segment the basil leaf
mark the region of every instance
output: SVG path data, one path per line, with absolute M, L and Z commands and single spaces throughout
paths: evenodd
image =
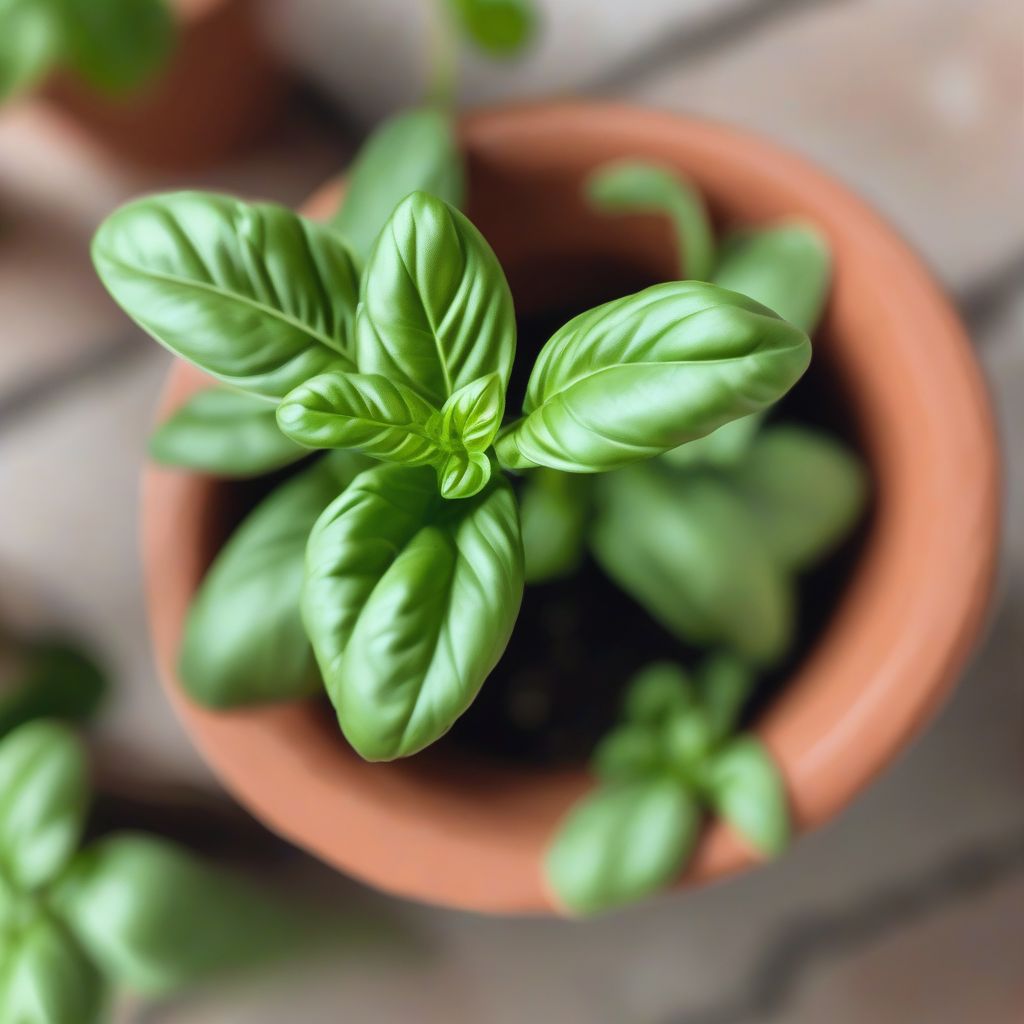
M 521 513 L 525 560 L 525 578 L 528 583 L 539 583 L 568 576 L 577 569 L 583 558 L 586 533 L 591 513 L 591 483 L 586 477 L 540 468 L 526 476 L 521 497 Z
M 99 1024 L 105 1002 L 103 985 L 98 973 L 59 924 L 40 913 L 19 933 L 6 936 L 0 970 L 0 1019 L 9 1024 Z
M 506 57 L 517 54 L 534 38 L 537 28 L 537 13 L 531 0 L 446 0 L 462 33 L 483 51 L 493 56 Z
M 52 901 L 74 934 L 110 978 L 145 996 L 161 995 L 229 970 L 252 966 L 283 953 L 304 936 L 300 915 L 268 899 L 266 890 L 211 867 L 169 842 L 144 835 L 121 834 L 102 839 L 79 855 L 53 892 Z
M 48 883 L 64 868 L 80 841 L 89 800 L 85 755 L 73 733 L 62 725 L 46 721 L 36 721 L 20 727 L 0 742 L 0 870 L 6 880 L 20 889 L 32 890 Z
M 365 272 L 356 332 L 356 360 L 361 372 L 378 373 L 413 389 L 434 406 L 441 407 L 455 391 L 477 379 L 497 371 L 503 390 L 507 385 L 515 350 L 516 327 L 511 294 L 496 255 L 468 219 L 439 199 L 417 191 L 399 203 L 378 239 Z
M 734 472 L 735 482 L 753 510 L 763 536 L 771 551 L 782 564 L 793 569 L 804 569 L 825 557 L 843 540 L 863 513 L 868 491 L 866 472 L 856 456 L 838 441 L 826 435 L 796 426 L 777 426 L 765 430 L 755 441 L 746 460 Z
M 0 102 L 7 100 L 15 94 L 28 89 L 46 75 L 56 58 L 60 47 L 61 31 L 55 9 L 48 4 L 33 0 L 0 0 L 0 23 L 3 27 L 0 37 Z
M 660 725 L 668 719 L 691 707 L 694 702 L 693 687 L 688 675 L 682 667 L 672 662 L 658 662 L 647 666 L 635 675 L 628 685 L 624 702 L 624 713 L 626 718 L 632 721 L 649 725 Z
M 699 466 L 709 466 L 717 468 L 729 468 L 740 462 L 746 455 L 763 422 L 764 413 L 756 413 L 728 422 L 709 434 L 666 452 L 661 458 L 667 463 L 679 469 L 686 469 Z
M 507 481 L 497 476 L 484 491 L 467 501 L 447 502 L 439 496 L 430 470 L 381 465 L 364 473 L 320 517 L 309 539 L 302 604 L 304 620 L 343 732 L 357 752 L 368 760 L 387 760 L 415 753 L 441 737 L 467 708 L 505 649 L 517 615 L 523 588 L 522 547 L 515 500 Z
M 93 262 L 109 293 L 136 322 L 164 346 L 226 383 L 277 400 L 308 378 L 329 369 L 352 369 L 349 346 L 358 288 L 358 276 L 347 248 L 331 231 L 274 204 L 250 204 L 223 196 L 181 191 L 139 200 L 118 209 L 102 224 L 93 241 Z
M 491 463 L 485 454 L 478 452 L 455 451 L 449 455 L 439 471 L 439 487 L 442 497 L 449 499 L 461 499 L 474 496 L 486 486 L 491 476 Z
M 767 307 L 809 335 L 818 324 L 831 284 L 831 261 L 828 243 L 818 230 L 807 224 L 789 221 L 764 229 L 737 232 L 727 240 L 720 255 L 719 265 L 712 279 L 717 285 L 743 294 Z
M 464 173 L 451 116 L 438 109 L 424 108 L 404 112 L 385 121 L 375 129 L 361 149 L 350 169 L 344 201 L 330 224 L 345 238 L 362 263 L 367 260 L 378 236 L 397 205 L 413 191 L 428 192 L 455 206 L 461 206 L 464 196 Z
M 368 463 L 351 453 L 332 453 L 268 495 L 247 517 L 223 547 L 203 581 L 187 614 L 179 662 L 182 685 L 195 700 L 208 707 L 224 707 L 301 698 L 319 691 L 321 682 L 300 616 L 304 554 L 309 532 L 323 510 Z
M 16 670 L 7 680 L 0 671 L 0 738 L 21 725 L 40 718 L 58 718 L 83 722 L 93 717 L 102 703 L 109 686 L 109 681 L 104 671 L 87 652 L 63 638 L 44 636 L 25 642 L 13 641 Z M 0 635 L 0 647 L 10 641 Z
M 734 729 L 744 705 L 753 690 L 756 679 L 752 670 L 738 658 L 726 653 L 717 653 L 707 657 L 698 668 L 697 678 L 702 706 L 708 718 L 716 744 L 726 738 Z
M 664 214 L 669 218 L 675 231 L 680 254 L 680 277 L 696 280 L 709 280 L 715 263 L 715 240 L 704 201 L 699 191 L 678 172 L 659 164 L 633 160 L 622 160 L 603 166 L 591 175 L 586 184 L 587 196 L 592 205 L 606 212 Z
M 712 726 L 703 708 L 695 706 L 669 719 L 663 727 L 663 741 L 666 759 L 671 768 L 693 788 L 697 789 L 703 781 L 708 759 L 716 745 Z
M 289 393 L 278 408 L 277 418 L 280 429 L 292 439 L 310 448 L 337 448 L 356 449 L 379 460 L 414 466 L 437 463 L 440 451 L 431 422 L 438 412 L 414 391 L 379 374 L 333 372 L 317 376 Z
M 676 782 L 666 777 L 602 787 L 570 811 L 547 853 L 545 866 L 548 883 L 560 904 L 573 913 L 588 914 L 631 903 L 669 884 L 680 874 L 698 839 L 700 816 L 696 801 Z
M 650 614 L 679 637 L 698 646 L 724 646 L 757 664 L 772 664 L 787 651 L 793 636 L 794 610 L 791 580 L 766 549 L 751 515 L 726 485 L 705 475 L 672 479 L 652 465 L 639 465 L 599 480 L 599 513 L 591 538 L 594 552 L 605 571 Z
M 500 435 L 496 447 L 503 464 L 516 469 L 538 463 L 571 472 L 601 472 L 648 458 L 713 431 L 727 421 L 772 405 L 801 377 L 810 358 L 808 337 L 759 305 L 739 295 L 700 282 L 671 282 L 613 301 L 582 314 L 560 329 L 544 346 L 531 374 L 522 420 Z
M 168 59 L 175 43 L 175 20 L 167 0 L 56 0 L 64 30 L 64 48 L 71 66 L 91 85 L 107 93 L 122 94 L 136 90 L 154 76 Z
M 776 856 L 789 844 L 790 822 L 785 788 L 777 766 L 763 745 L 753 737 L 741 737 L 722 751 L 711 766 L 708 788 L 710 800 L 719 814 L 727 821 L 760 853 L 767 856 Z
M 194 395 L 152 433 L 149 443 L 149 453 L 157 462 L 223 477 L 253 477 L 279 469 L 308 455 L 308 451 L 284 435 L 278 427 L 273 405 L 258 396 L 221 388 L 210 388 Z
M 590 758 L 590 768 L 603 782 L 627 782 L 650 777 L 662 770 L 661 743 L 658 731 L 650 725 L 630 722 L 615 729 L 600 741 Z
M 441 410 L 440 432 L 444 445 L 452 449 L 464 448 L 470 452 L 483 452 L 490 446 L 499 428 L 504 412 L 504 383 L 498 373 L 493 373 L 468 383 L 451 395 Z

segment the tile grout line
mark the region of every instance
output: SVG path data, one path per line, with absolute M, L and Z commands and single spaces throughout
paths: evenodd
M 752 970 L 749 981 L 735 998 L 695 1011 L 685 1011 L 668 1019 L 673 1024 L 748 1024 L 753 1021 L 766 1021 L 790 1003 L 811 966 L 861 949 L 868 943 L 1006 881 L 1024 872 L 1024 828 L 1019 828 L 1008 835 L 988 843 L 972 845 L 947 858 L 922 879 L 887 884 L 865 898 L 858 898 L 858 907 L 796 917 L 765 944 L 769 951 Z
M 690 24 L 667 30 L 656 43 L 625 58 L 609 69 L 599 73 L 574 90 L 583 94 L 606 95 L 637 84 L 672 65 L 676 65 L 683 61 L 704 59 L 758 32 L 809 10 L 854 1 L 850 0 L 763 0 L 758 4 L 737 8 L 720 17 L 709 16 L 700 20 L 696 25 Z

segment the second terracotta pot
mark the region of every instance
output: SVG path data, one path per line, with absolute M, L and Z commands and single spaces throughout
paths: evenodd
M 721 223 L 755 224 L 788 214 L 806 217 L 827 233 L 835 255 L 835 286 L 815 357 L 826 360 L 848 400 L 875 488 L 875 510 L 856 568 L 831 620 L 796 674 L 758 724 L 758 732 L 782 766 L 799 827 L 807 829 L 832 818 L 910 740 L 951 687 L 981 627 L 993 573 L 998 533 L 998 455 L 988 400 L 967 339 L 946 300 L 916 258 L 886 224 L 844 188 L 801 160 L 773 146 L 721 126 L 615 105 L 558 104 L 484 111 L 464 120 L 463 137 L 469 163 L 469 214 L 499 253 L 520 310 L 570 305 L 603 296 L 624 267 L 647 279 L 674 277 L 675 252 L 665 227 L 645 218 L 610 224 L 582 204 L 579 187 L 586 174 L 604 161 L 626 156 L 655 159 L 679 168 L 697 182 Z M 148 601 L 156 652 L 169 695 L 199 748 L 230 791 L 268 826 L 335 866 L 390 892 L 443 905 L 492 912 L 548 912 L 554 909 L 542 879 L 542 854 L 562 814 L 590 785 L 583 771 L 535 771 L 453 760 L 429 752 L 402 763 L 366 765 L 348 748 L 334 724 L 310 703 L 220 714 L 199 708 L 185 697 L 174 672 L 186 608 L 224 536 L 224 485 L 201 476 L 151 467 L 146 471 L 142 515 Z M 753 863 L 750 854 L 724 826 L 710 827 L 682 884 L 705 882 Z M 180 364 L 171 373 L 161 416 L 208 383 L 197 371 Z M 337 188 L 315 199 L 306 212 L 322 216 L 337 202 Z

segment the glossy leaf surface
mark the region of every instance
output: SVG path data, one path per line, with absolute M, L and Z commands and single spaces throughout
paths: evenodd
M 169 57 L 176 39 L 175 22 L 168 0 L 56 0 L 64 30 L 64 47 L 70 66 L 93 87 L 112 94 L 123 94 L 139 88 L 157 74 Z
M 5 936 L 0 958 L 0 1019 L 7 1024 L 99 1024 L 102 1018 L 104 987 L 97 971 L 61 925 L 40 912 L 35 918 Z
M 587 181 L 587 195 L 592 204 L 607 212 L 663 214 L 669 218 L 674 228 L 680 253 L 680 277 L 699 281 L 710 280 L 715 263 L 715 239 L 702 195 L 689 181 L 673 169 L 648 161 L 624 160 L 600 167 Z
M 641 465 L 602 478 L 598 490 L 600 509 L 591 540 L 598 560 L 611 577 L 661 623 L 685 640 L 699 646 L 724 646 L 756 663 L 772 663 L 784 654 L 792 639 L 794 610 L 791 581 L 766 548 L 745 505 L 722 482 L 703 475 L 674 479 L 653 465 Z
M 536 33 L 538 19 L 533 0 L 446 0 L 455 17 L 462 33 L 478 47 L 492 56 L 505 57 L 517 54 L 529 43 Z
M 531 374 L 522 420 L 499 436 L 496 448 L 503 464 L 515 468 L 538 464 L 573 472 L 601 472 L 646 459 L 711 432 L 729 420 L 763 409 L 781 397 L 805 371 L 811 353 L 808 337 L 751 300 L 700 282 L 671 282 L 604 304 L 573 319 L 545 344 Z
M 783 565 L 795 569 L 807 568 L 831 552 L 849 533 L 864 511 L 868 492 L 868 482 L 865 470 L 853 452 L 830 436 L 798 426 L 780 425 L 765 430 L 754 442 L 747 457 L 734 472 L 734 478 L 740 491 L 749 503 L 768 546 Z
M 356 360 L 361 372 L 377 373 L 419 392 L 431 405 L 440 408 L 454 392 L 477 379 L 497 372 L 504 391 L 514 357 L 516 329 L 511 295 L 498 259 L 478 231 L 461 213 L 435 197 L 417 191 L 401 202 L 385 226 L 366 268 L 356 332 Z
M 225 707 L 306 697 L 320 689 L 321 681 L 301 620 L 300 602 L 304 573 L 304 554 L 309 533 L 320 514 L 368 463 L 351 453 L 332 453 L 268 495 L 248 516 L 224 545 L 203 581 L 188 612 L 179 659 L 180 677 L 185 688 L 196 701 L 209 707 Z
M 277 419 L 281 429 L 291 438 L 309 448 L 333 448 L 356 449 L 376 459 L 412 466 L 436 463 L 439 451 L 431 421 L 437 411 L 416 392 L 379 374 L 341 373 L 320 374 L 288 394 L 278 408 Z
M 358 291 L 357 274 L 348 250 L 333 232 L 274 204 L 250 204 L 223 196 L 182 191 L 138 200 L 120 208 L 103 223 L 93 241 L 93 260 L 104 284 L 123 309 L 161 344 L 226 383 L 277 400 L 311 376 L 329 369 L 353 369 L 348 350 Z
M 584 555 L 586 534 L 592 511 L 591 481 L 583 476 L 542 468 L 527 474 L 521 496 L 521 514 L 527 583 L 540 583 L 569 576 L 580 564 Z
M 420 191 L 432 194 L 456 207 L 461 206 L 464 198 L 464 173 L 451 116 L 437 108 L 408 110 L 385 121 L 375 129 L 361 149 L 350 169 L 343 203 L 331 223 L 350 245 L 360 261 L 365 263 L 381 231 L 398 204 L 412 192 Z
M 365 473 L 323 513 L 310 536 L 302 614 L 343 732 L 359 754 L 369 760 L 388 760 L 414 753 L 438 739 L 468 707 L 505 648 L 517 615 L 523 588 L 522 548 L 517 508 L 509 485 L 498 476 L 477 496 L 457 503 L 441 499 L 430 470 L 381 465 Z
M 99 841 L 81 853 L 54 892 L 53 903 L 79 941 L 110 978 L 142 995 L 161 995 L 228 970 L 255 965 L 294 946 L 302 931 L 298 917 L 271 900 L 265 890 L 209 866 L 168 841 L 142 835 L 116 834 Z
M 820 232 L 808 224 L 792 221 L 765 228 L 737 232 L 725 242 L 712 280 L 720 286 L 740 293 L 764 305 L 810 335 L 818 325 L 831 283 L 831 258 L 827 242 Z
M 223 477 L 249 477 L 271 472 L 297 461 L 307 455 L 308 451 L 284 435 L 277 425 L 274 405 L 258 396 L 223 388 L 211 388 L 196 393 L 153 432 L 149 442 L 149 453 L 157 462 Z
M 32 86 L 44 76 L 58 55 L 61 31 L 55 7 L 37 0 L 0 0 L 0 102 Z
M 676 781 L 666 778 L 656 778 L 629 783 L 611 784 L 598 789 L 571 810 L 548 851 L 545 864 L 548 883 L 561 905 L 575 914 L 589 914 L 636 901 L 670 883 L 680 874 L 698 837 L 700 815 L 696 802 Z
M 717 812 L 728 822 L 762 855 L 775 856 L 788 845 L 790 831 L 788 805 L 784 785 L 775 763 L 762 744 L 754 738 L 745 736 L 733 742 L 719 755 L 711 766 L 708 795 Z
M 65 866 L 80 841 L 88 807 L 88 771 L 82 747 L 70 729 L 53 722 L 38 721 L 19 727 L 0 742 L 0 870 L 4 879 L 17 888 L 31 890 L 50 882 Z

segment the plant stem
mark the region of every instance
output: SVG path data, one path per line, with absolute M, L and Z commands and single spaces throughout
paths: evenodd
M 427 95 L 428 101 L 440 107 L 451 109 L 455 104 L 458 82 L 458 34 L 454 18 L 448 6 L 447 0 L 430 0 L 432 11 L 430 22 L 428 59 L 429 65 Z

